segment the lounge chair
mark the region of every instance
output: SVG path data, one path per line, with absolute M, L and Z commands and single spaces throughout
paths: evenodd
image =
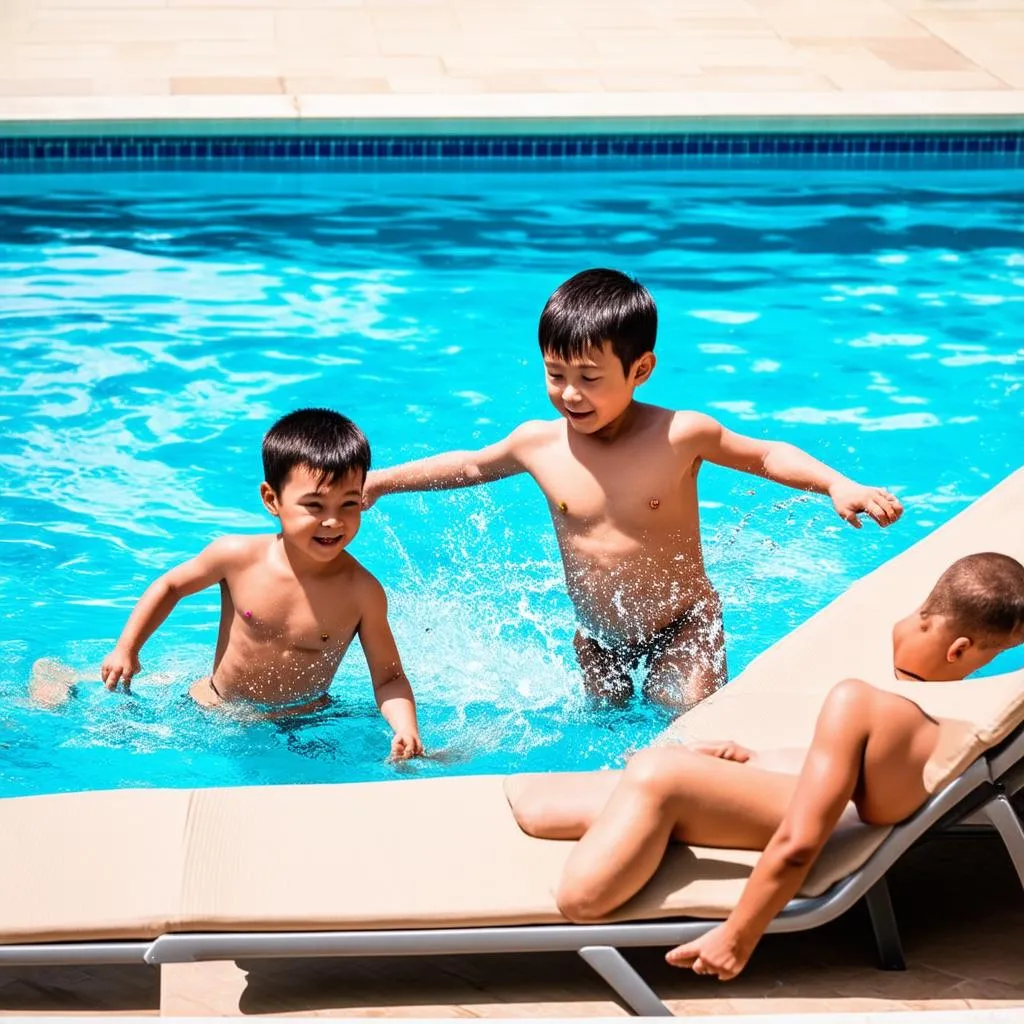
M 672 946 L 700 935 L 733 906 L 757 854 L 674 846 L 651 883 L 604 924 L 572 925 L 559 915 L 552 894 L 571 844 L 530 839 L 518 829 L 506 803 L 504 779 L 494 776 L 344 785 L 94 792 L 8 799 L 0 802 L 0 965 L 141 962 L 152 964 L 243 958 L 548 951 L 575 950 L 639 1013 L 664 1016 L 669 1011 L 619 953 L 623 947 Z M 890 674 L 889 625 L 917 602 L 949 561 L 982 547 L 1024 558 L 1020 511 L 1024 504 L 1024 471 L 1019 471 L 938 531 L 867 577 L 751 664 L 742 675 L 671 728 L 665 740 L 728 735 L 752 746 L 798 747 L 806 743 L 823 695 L 837 678 L 862 674 L 876 682 Z M 1024 781 L 1024 672 L 955 684 L 891 683 L 952 723 L 927 777 L 935 794 L 913 818 L 891 830 L 871 829 L 847 819 L 837 830 L 804 890 L 772 924 L 770 931 L 798 931 L 828 922 L 865 897 L 886 965 L 899 967 L 901 956 L 884 878 L 891 864 L 922 836 L 980 810 L 1000 832 L 1024 885 L 1024 832 L 1003 791 Z

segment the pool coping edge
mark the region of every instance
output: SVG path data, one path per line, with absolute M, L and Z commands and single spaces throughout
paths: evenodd
M 965 91 L 959 92 L 768 93 L 654 93 L 430 95 L 306 95 L 22 97 L 0 98 L 0 134 L 6 137 L 159 134 L 390 135 L 409 133 L 432 135 L 483 133 L 494 135 L 540 135 L 691 132 L 934 131 L 1024 131 L 1024 91 Z

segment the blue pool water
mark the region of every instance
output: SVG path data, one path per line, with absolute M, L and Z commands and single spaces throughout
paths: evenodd
M 355 418 L 371 437 L 376 465 L 497 439 L 523 419 L 549 415 L 534 336 L 543 301 L 564 278 L 586 266 L 611 265 L 639 275 L 660 305 L 659 367 L 642 398 L 713 413 L 734 429 L 795 442 L 863 481 L 888 485 L 907 503 L 906 518 L 890 531 L 848 529 L 826 502 L 708 466 L 701 487 L 708 570 L 724 596 L 731 674 L 858 578 L 953 515 L 1021 463 L 1024 410 L 1024 174 L 843 173 L 825 171 L 703 175 L 648 171 L 584 173 L 137 175 L 0 177 L 0 314 L 1 320 L 0 795 L 107 787 L 364 780 L 410 775 L 612 765 L 663 728 L 664 718 L 639 704 L 621 712 L 591 712 L 582 701 L 570 644 L 573 622 L 543 501 L 527 478 L 460 492 L 386 498 L 369 514 L 351 550 L 384 582 L 428 746 L 446 753 L 446 763 L 385 764 L 388 743 L 358 650 L 341 667 L 330 712 L 284 725 L 246 725 L 197 714 L 180 695 L 210 664 L 218 605 L 215 589 L 185 601 L 145 648 L 134 697 L 108 695 L 96 683 L 98 666 L 147 582 L 221 533 L 271 529 L 258 501 L 260 436 L 276 416 L 301 405 L 330 404 Z M 91 678 L 64 711 L 30 708 L 24 694 L 33 660 L 56 657 Z M 993 668 L 1024 663 L 1016 654 Z

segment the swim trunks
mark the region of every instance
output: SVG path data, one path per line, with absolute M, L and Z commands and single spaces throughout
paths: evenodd
M 590 691 L 617 702 L 628 699 L 633 693 L 632 673 L 642 667 L 645 675 L 644 693 L 660 702 L 685 710 L 717 689 L 725 680 L 725 663 L 720 611 L 717 607 L 712 615 L 705 615 L 702 602 L 645 638 L 634 642 L 613 641 L 578 630 L 573 644 Z M 689 698 L 683 696 L 683 690 L 691 691 Z

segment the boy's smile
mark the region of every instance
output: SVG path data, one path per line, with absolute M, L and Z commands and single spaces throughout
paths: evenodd
M 306 466 L 293 467 L 277 495 L 267 484 L 263 484 L 263 497 L 268 510 L 279 519 L 282 535 L 287 542 L 318 563 L 330 563 L 358 532 L 361 520 L 361 503 L 363 483 L 361 471 L 355 470 L 343 477 L 324 482 Z
M 579 359 L 567 360 L 552 353 L 545 354 L 544 361 L 549 401 L 578 433 L 592 435 L 615 423 L 631 405 L 635 388 L 648 377 L 653 366 L 653 354 L 647 353 L 634 363 L 627 375 L 608 341 L 599 346 L 591 346 Z

